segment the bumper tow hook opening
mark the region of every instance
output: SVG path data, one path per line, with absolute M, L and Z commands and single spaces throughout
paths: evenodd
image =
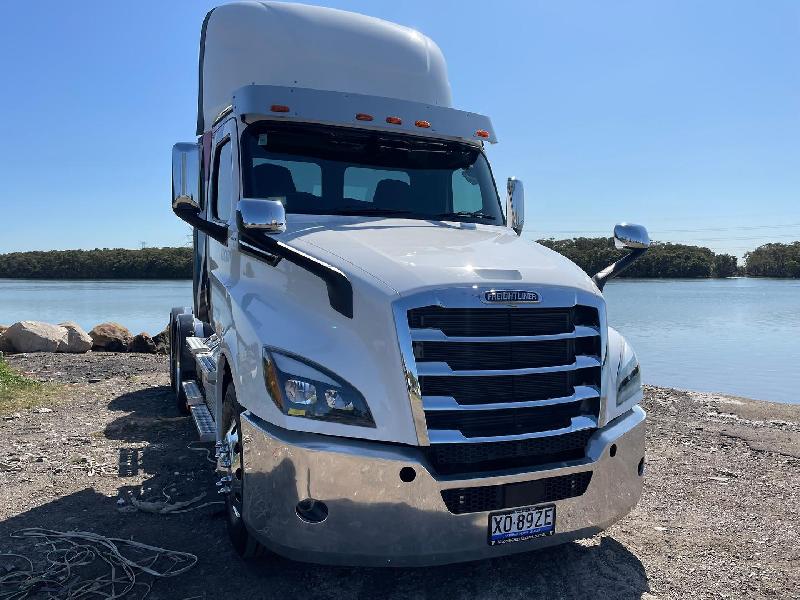
M 643 476 L 645 468 L 645 461 L 644 457 L 642 457 L 638 464 L 638 474 L 640 477 Z
M 318 524 L 324 522 L 328 515 L 328 507 L 324 502 L 310 498 L 300 500 L 296 506 L 296 515 L 303 521 L 312 524 Z
M 617 447 L 616 444 L 612 444 L 610 448 L 609 453 L 612 458 L 616 456 L 617 451 Z
M 401 481 L 406 482 L 412 482 L 416 477 L 416 472 L 414 468 L 410 467 L 402 467 L 399 474 Z

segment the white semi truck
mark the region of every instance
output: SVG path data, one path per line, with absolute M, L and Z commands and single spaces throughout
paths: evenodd
M 519 236 L 524 223 L 523 184 L 509 178 L 505 215 L 484 149 L 497 141 L 488 117 L 453 109 L 444 56 L 434 42 L 417 31 L 363 15 L 310 6 L 265 2 L 238 2 L 213 9 L 203 22 L 200 49 L 197 141 L 174 145 L 172 210 L 194 228 L 194 307 L 173 309 L 171 316 L 171 378 L 180 408 L 192 413 L 202 440 L 216 442 L 220 491 L 226 495 L 229 534 L 238 553 L 248 557 L 267 550 L 308 562 L 357 565 L 429 565 L 471 560 L 520 552 L 594 535 L 627 514 L 641 497 L 645 418 L 637 357 L 621 335 L 607 325 L 602 285 L 646 250 L 649 241 L 644 227 L 622 224 L 614 229 L 617 245 L 631 250 L 624 258 L 591 278 L 564 257 Z

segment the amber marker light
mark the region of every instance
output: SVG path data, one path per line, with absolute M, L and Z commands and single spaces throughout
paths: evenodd
M 394 116 L 390 116 L 386 118 L 386 123 L 391 124 L 397 125 L 401 125 L 402 123 L 402 119 L 398 117 Z
M 290 111 L 290 109 L 288 106 L 284 105 L 272 104 L 270 110 L 273 112 L 282 113 L 286 113 Z
M 475 132 L 475 136 L 482 138 L 489 138 L 490 134 L 487 130 L 480 129 Z
M 356 120 L 363 121 L 372 121 L 374 120 L 373 116 L 365 113 L 357 113 L 355 116 Z
M 415 123 L 416 127 L 423 128 L 430 128 L 431 126 L 430 122 L 429 122 L 425 120 L 416 120 Z

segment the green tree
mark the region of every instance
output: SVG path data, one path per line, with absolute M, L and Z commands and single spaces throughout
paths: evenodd
M 800 240 L 790 243 L 772 243 L 763 245 L 745 254 L 747 276 L 757 277 L 800 278 Z

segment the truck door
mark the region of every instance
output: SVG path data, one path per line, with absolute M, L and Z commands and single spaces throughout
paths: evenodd
M 234 217 L 234 213 L 239 193 L 238 162 L 236 123 L 235 119 L 229 119 L 214 131 L 212 139 L 211 173 L 208 189 L 208 218 L 217 223 L 229 225 L 228 237 L 224 244 L 209 237 L 207 241 L 208 269 L 208 282 L 210 290 L 209 320 L 217 332 L 222 332 L 228 329 L 231 323 L 231 310 L 228 290 L 238 278 L 238 265 L 233 265 L 234 251 L 237 239 L 237 230 Z

